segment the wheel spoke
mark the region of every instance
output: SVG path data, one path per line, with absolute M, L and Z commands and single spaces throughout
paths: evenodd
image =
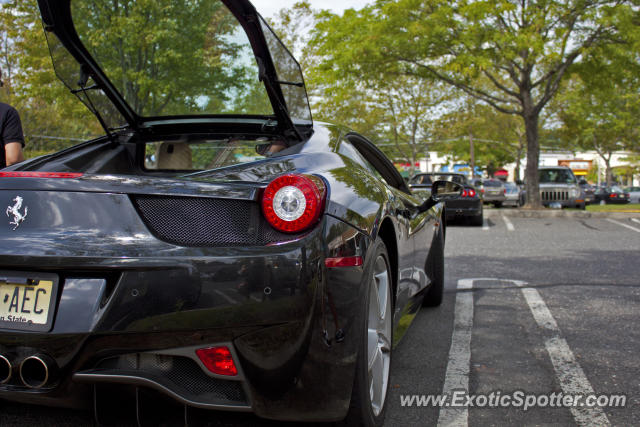
M 381 411 L 384 405 L 388 384 L 391 347 L 391 334 L 392 322 L 390 277 L 387 262 L 381 254 L 375 261 L 372 281 L 369 288 L 369 304 L 367 338 L 367 362 L 370 400 L 373 413 L 377 416 Z
M 378 346 L 373 360 L 369 369 L 370 373 L 370 395 L 372 407 L 376 415 L 380 412 L 383 402 L 383 387 L 386 387 L 386 379 L 378 373 L 384 372 L 384 357 Z

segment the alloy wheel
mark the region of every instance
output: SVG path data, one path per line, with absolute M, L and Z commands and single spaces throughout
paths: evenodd
M 392 320 L 391 297 L 391 283 L 387 261 L 383 255 L 378 255 L 374 265 L 374 272 L 370 288 L 367 339 L 368 382 L 371 406 L 375 416 L 379 415 L 383 408 L 388 387 L 390 365 Z

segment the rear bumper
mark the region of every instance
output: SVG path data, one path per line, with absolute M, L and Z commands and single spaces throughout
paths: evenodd
M 445 203 L 446 207 L 445 211 L 446 219 L 451 219 L 459 217 L 473 217 L 477 216 L 482 215 L 483 210 L 482 206 L 482 202 L 479 198 L 475 200 L 465 201 L 457 200 L 450 202 Z
M 486 193 L 483 197 L 483 201 L 486 203 L 502 202 L 506 202 L 506 197 L 503 195 L 486 195 Z
M 356 329 L 363 315 L 356 308 L 363 297 L 362 279 L 365 266 L 327 270 L 324 266 L 325 249 L 322 243 L 326 232 L 354 236 L 342 246 L 331 249 L 345 255 L 365 255 L 369 239 L 341 221 L 327 216 L 319 226 L 303 238 L 277 246 L 250 248 L 195 248 L 173 247 L 173 257 L 165 253 L 154 256 L 97 259 L 83 256 L 82 248 L 77 248 L 78 256 L 22 256 L 15 252 L 0 257 L 0 270 L 14 269 L 25 271 L 35 268 L 60 275 L 60 285 L 55 318 L 51 331 L 44 333 L 23 332 L 5 329 L 0 331 L 0 355 L 8 355 L 13 366 L 11 379 L 0 385 L 0 398 L 29 403 L 81 408 L 100 407 L 93 402 L 102 386 L 116 384 L 123 387 L 157 391 L 184 407 L 246 411 L 271 419 L 309 421 L 331 421 L 343 418 L 349 406 L 357 351 Z M 194 350 L 222 344 L 231 349 L 240 374 L 234 379 L 211 375 L 198 361 Z M 21 382 L 18 367 L 24 358 L 42 353 L 51 357 L 56 371 L 47 384 L 37 390 L 28 388 Z M 324 339 L 324 329 L 333 337 L 341 328 L 346 339 L 329 347 Z

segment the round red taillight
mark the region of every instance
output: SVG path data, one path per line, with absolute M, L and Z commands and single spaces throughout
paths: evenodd
M 468 197 L 475 197 L 476 195 L 476 194 L 475 190 L 471 189 L 470 188 L 467 192 Z
M 467 197 L 468 195 L 468 193 L 466 189 L 461 193 L 461 197 Z
M 264 191 L 262 198 L 262 209 L 265 218 L 273 227 L 280 231 L 290 233 L 296 233 L 304 230 L 316 223 L 324 206 L 325 189 L 321 179 L 316 177 L 304 175 L 291 174 L 281 176 L 273 180 Z

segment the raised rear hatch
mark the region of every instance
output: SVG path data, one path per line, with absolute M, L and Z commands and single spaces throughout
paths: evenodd
M 269 27 L 250 2 L 243 0 L 204 0 L 190 1 L 158 0 L 151 2 L 140 0 L 124 0 L 109 2 L 98 0 L 38 0 L 46 34 L 57 75 L 74 94 L 95 114 L 108 133 L 124 126 L 140 132 L 153 133 L 155 129 L 175 125 L 213 123 L 234 124 L 251 122 L 257 128 L 274 127 L 290 143 L 305 140 L 311 131 L 312 119 L 303 77 L 298 63 Z

